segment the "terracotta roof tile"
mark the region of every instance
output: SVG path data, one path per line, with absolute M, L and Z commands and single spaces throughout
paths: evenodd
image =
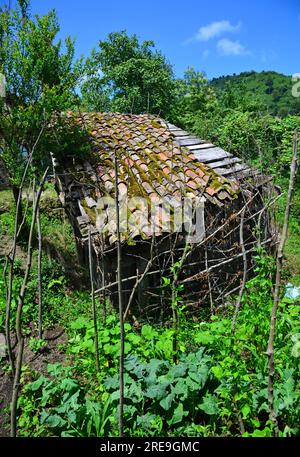
M 179 199 L 186 194 L 197 196 L 203 193 L 206 198 L 216 205 L 221 206 L 234 197 L 239 185 L 222 177 L 207 165 L 200 163 L 189 149 L 180 146 L 164 121 L 154 116 L 148 115 L 127 115 L 116 113 L 67 113 L 67 117 L 71 119 L 90 132 L 92 148 L 92 167 L 98 175 L 99 189 L 100 195 L 102 188 L 114 196 L 114 154 L 117 153 L 119 169 L 119 190 L 121 194 L 127 194 L 131 196 L 146 196 L 151 201 L 156 201 L 161 197 L 169 195 L 177 196 Z

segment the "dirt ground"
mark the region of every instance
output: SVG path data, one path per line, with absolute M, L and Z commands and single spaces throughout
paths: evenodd
M 23 364 L 27 365 L 32 369 L 42 374 L 46 374 L 46 368 L 48 363 L 63 363 L 65 359 L 65 355 L 63 349 L 60 347 L 65 344 L 67 339 L 63 328 L 58 325 L 53 328 L 45 331 L 44 339 L 47 343 L 47 345 L 41 352 L 37 353 L 32 352 L 28 345 L 28 337 L 25 341 L 24 355 Z M 9 436 L 9 407 L 11 399 L 13 385 L 13 381 L 11 377 L 7 372 L 8 361 L 3 359 L 0 363 L 0 437 Z

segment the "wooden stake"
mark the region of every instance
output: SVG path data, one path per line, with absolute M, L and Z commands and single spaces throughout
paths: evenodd
M 24 336 L 22 330 L 22 320 L 23 308 L 32 262 L 32 241 L 34 228 L 36 221 L 38 207 L 44 183 L 46 179 L 48 168 L 47 168 L 43 176 L 39 190 L 36 199 L 34 198 L 33 212 L 28 242 L 26 267 L 23 279 L 19 294 L 16 318 L 16 331 L 18 344 L 17 359 L 13 387 L 11 406 L 11 437 L 15 437 L 17 432 L 17 404 L 19 395 L 21 374 L 23 358 L 24 344 Z M 33 193 L 35 190 L 33 187 Z
M 235 308 L 233 316 L 232 325 L 232 335 L 234 335 L 235 331 L 236 322 L 239 310 L 241 306 L 242 299 L 245 288 L 246 283 L 248 266 L 247 263 L 247 255 L 244 242 L 244 222 L 245 212 L 246 206 L 244 206 L 241 214 L 240 229 L 240 242 L 243 260 L 243 275 L 241 287 L 239 291 L 239 295 Z
M 92 311 L 93 315 L 94 333 L 95 333 L 94 339 L 95 345 L 95 349 L 96 369 L 98 373 L 100 371 L 99 360 L 99 343 L 98 334 L 97 313 L 94 289 L 93 267 L 92 260 L 92 251 L 91 232 L 91 228 L 89 225 L 88 239 L 88 243 L 89 263 L 90 283 L 91 287 Z
M 121 269 L 122 257 L 121 247 L 120 228 L 119 200 L 118 177 L 118 169 L 117 154 L 115 150 L 114 162 L 115 180 L 115 194 L 116 216 L 117 244 L 117 269 L 118 291 L 119 310 L 120 332 L 120 347 L 119 370 L 120 395 L 119 410 L 119 429 L 120 437 L 124 437 L 124 341 L 125 337 L 124 326 L 123 307 L 122 286 L 122 273 Z
M 37 214 L 37 218 L 38 240 L 38 339 L 42 339 L 43 334 L 42 321 L 42 234 L 40 220 L 40 210 L 38 205 Z

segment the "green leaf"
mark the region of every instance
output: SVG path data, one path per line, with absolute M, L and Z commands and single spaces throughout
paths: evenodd
M 166 277 L 162 277 L 163 281 L 163 285 L 165 286 L 169 286 L 171 282 L 170 279 L 171 278 Z
M 160 405 L 163 406 L 161 407 L 167 411 L 171 408 L 172 403 L 175 397 L 174 393 L 171 393 L 168 395 L 160 401 Z
M 128 392 L 127 396 L 132 402 L 137 403 L 141 403 L 143 400 L 143 392 L 141 386 L 135 382 L 132 382 L 128 388 Z
M 143 325 L 141 330 L 141 334 L 145 339 L 149 339 L 151 340 L 155 335 L 156 337 L 157 333 L 151 326 L 146 324 L 147 325 Z
M 61 366 L 63 365 L 59 363 L 56 363 L 52 364 L 48 364 L 47 366 L 47 370 L 50 375 L 56 377 L 62 373 L 66 371 L 65 367 Z
M 211 335 L 208 331 L 206 332 L 203 331 L 196 334 L 194 339 L 196 343 L 200 344 L 204 344 L 207 345 L 213 343 L 215 339 L 213 335 Z
M 159 374 L 163 368 L 167 369 L 170 365 L 169 363 L 161 360 L 155 359 L 151 359 L 149 363 L 146 366 L 146 370 L 148 374 L 144 379 L 145 379 L 147 386 L 152 385 L 150 384 L 155 384 L 157 380 L 157 378 Z
M 267 427 L 262 430 L 254 430 L 252 434 L 250 435 L 253 437 L 270 437 L 272 436 L 272 432 L 271 432 L 270 428 Z
M 176 383 L 172 390 L 172 392 L 180 398 L 180 400 L 184 400 L 187 398 L 188 394 L 188 387 L 185 379 L 179 379 Z
M 78 383 L 72 379 L 68 378 L 64 378 L 61 382 L 61 388 L 68 392 L 75 392 L 73 391 L 79 388 L 79 387 Z
M 85 317 L 81 316 L 82 317 L 79 317 L 74 321 L 70 324 L 71 329 L 76 329 L 78 330 L 87 328 L 91 328 L 93 325 L 92 321 L 89 319 Z
M 62 427 L 68 422 L 62 418 L 58 415 L 56 414 L 52 415 L 48 415 L 46 412 L 44 415 L 42 413 L 41 418 L 41 423 L 53 428 Z
M 145 414 L 141 416 L 137 416 L 137 426 L 142 428 L 147 429 L 151 428 L 151 422 L 155 420 L 157 416 L 148 412 L 148 413 Z
M 224 375 L 224 374 L 223 370 L 221 366 L 215 366 L 211 368 L 212 373 L 215 375 L 218 380 L 221 380 Z
M 200 386 L 199 386 L 198 382 L 196 382 L 189 377 L 187 378 L 186 379 L 186 384 L 191 391 L 198 391 L 200 390 Z
M 125 358 L 124 365 L 126 371 L 134 373 L 137 377 L 141 378 L 143 374 L 146 369 L 146 364 L 141 362 L 139 358 L 135 355 L 134 354 L 130 354 Z
M 118 374 L 117 374 L 112 377 L 108 377 L 104 379 L 103 383 L 105 387 L 109 390 L 113 390 L 118 388 L 119 386 L 119 378 Z
M 169 385 L 165 383 L 164 384 L 160 384 L 152 385 L 145 391 L 145 396 L 150 398 L 159 400 L 165 396 L 166 394 L 166 387 Z
M 245 419 L 247 418 L 251 410 L 250 406 L 247 404 L 243 406 L 241 410 L 244 420 Z
M 33 391 L 37 391 L 48 379 L 44 376 L 40 376 L 37 380 L 31 383 L 27 386 L 27 389 Z
M 179 363 L 179 364 L 172 367 L 170 371 L 171 372 L 173 377 L 176 378 L 185 376 L 188 366 L 188 364 L 186 363 Z
M 210 415 L 215 415 L 219 413 L 219 409 L 217 404 L 217 400 L 215 396 L 210 394 L 207 394 L 203 399 L 202 403 L 199 406 L 199 408 L 207 414 Z
M 209 372 L 209 370 L 207 366 L 203 365 L 204 366 L 196 367 L 191 367 L 193 368 L 189 370 L 189 377 L 198 384 L 198 388 L 200 389 L 203 388 L 208 378 Z
M 183 408 L 183 404 L 181 403 L 179 403 L 175 410 L 171 419 L 167 421 L 169 425 L 173 425 L 181 422 L 184 416 L 188 416 L 188 411 L 184 411 Z

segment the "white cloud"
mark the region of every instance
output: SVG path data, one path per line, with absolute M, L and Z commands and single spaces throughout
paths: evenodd
M 217 49 L 220 55 L 228 56 L 235 55 L 233 56 L 248 55 L 252 53 L 244 47 L 239 41 L 233 41 L 226 38 L 219 40 L 217 44 Z
M 201 27 L 195 36 L 195 39 L 199 41 L 207 41 L 215 37 L 217 37 L 226 32 L 233 32 L 238 31 L 241 27 L 241 23 L 240 21 L 237 25 L 233 25 L 227 20 L 223 20 L 221 21 L 217 21 L 211 22 L 211 23 Z

